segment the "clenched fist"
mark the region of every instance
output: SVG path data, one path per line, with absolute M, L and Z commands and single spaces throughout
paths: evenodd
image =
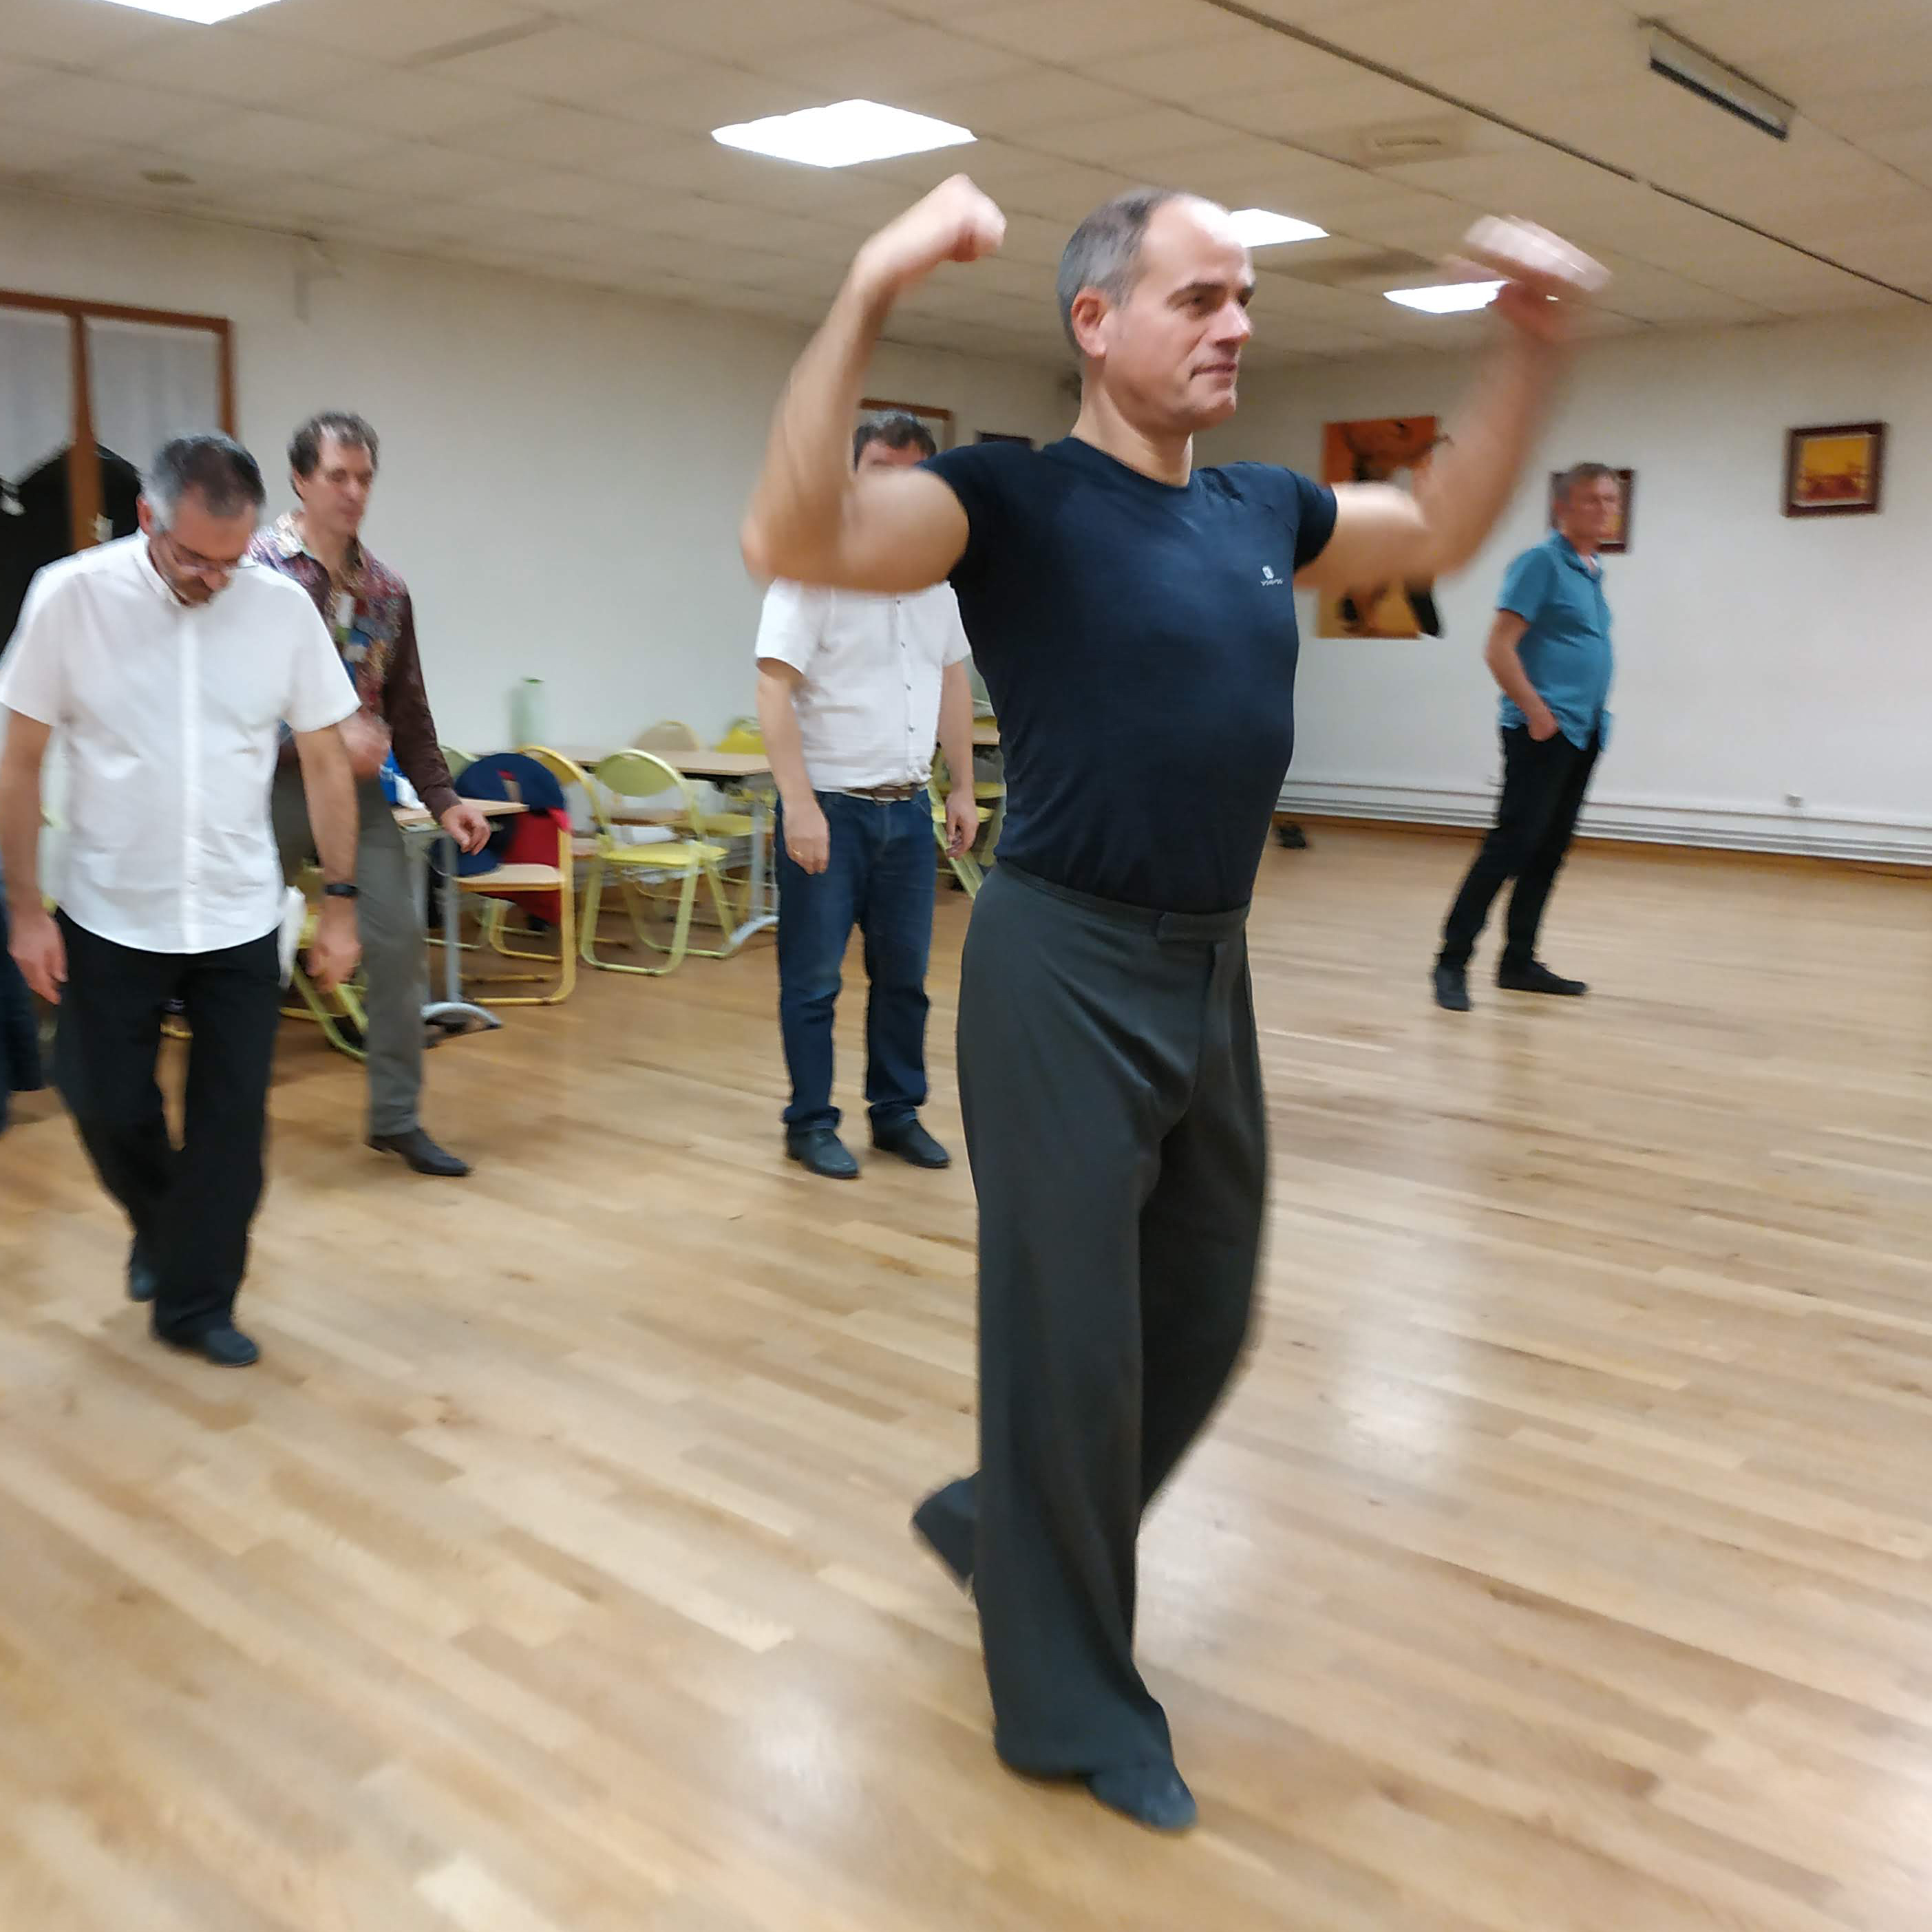
M 1520 331 L 1546 340 L 1559 340 L 1567 334 L 1569 316 L 1579 304 L 1600 292 L 1611 278 L 1602 265 L 1546 229 L 1520 220 L 1486 218 L 1472 226 L 1463 243 L 1462 256 L 1468 262 L 1505 280 L 1495 304 L 1498 314 Z
M 1004 240 L 1006 219 L 995 203 L 963 174 L 950 177 L 871 238 L 861 250 L 854 268 L 862 279 L 888 296 L 895 296 L 946 261 L 970 262 L 997 251 Z

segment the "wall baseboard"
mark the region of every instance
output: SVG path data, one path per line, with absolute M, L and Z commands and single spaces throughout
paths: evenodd
M 1821 815 L 1796 812 L 1746 809 L 1690 801 L 1665 804 L 1605 797 L 1588 802 L 1578 829 L 1582 837 L 1637 843 L 1754 851 L 1827 859 L 1932 866 L 1932 820 L 1891 820 L 1873 815 Z M 1493 817 L 1493 791 L 1334 780 L 1291 778 L 1280 794 L 1280 808 L 1283 813 L 1465 828 L 1485 827 Z

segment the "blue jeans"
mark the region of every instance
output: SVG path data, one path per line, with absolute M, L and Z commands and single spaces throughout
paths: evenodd
M 869 991 L 866 1096 L 874 1131 L 908 1120 L 927 1098 L 923 1047 L 928 1004 L 924 986 L 933 922 L 937 855 L 928 798 L 922 791 L 907 801 L 884 803 L 832 792 L 817 794 L 830 827 L 830 864 L 824 874 L 806 874 L 786 850 L 783 812 L 778 815 L 776 862 L 780 898 L 778 937 L 781 1028 L 793 1096 L 782 1118 L 791 1134 L 838 1126 L 842 1114 L 832 1104 L 834 1016 L 847 945 L 855 923 L 863 933 Z

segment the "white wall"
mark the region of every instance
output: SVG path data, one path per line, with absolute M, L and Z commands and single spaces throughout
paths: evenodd
M 772 408 L 803 335 L 776 325 L 632 300 L 583 287 L 344 248 L 342 278 L 313 284 L 306 322 L 296 314 L 294 242 L 280 237 L 27 196 L 0 194 L 0 284 L 34 292 L 226 315 L 236 324 L 239 426 L 271 478 L 271 510 L 287 507 L 281 452 L 293 424 L 322 406 L 357 409 L 381 432 L 384 463 L 367 534 L 412 584 L 432 703 L 445 740 L 478 750 L 506 741 L 511 683 L 526 674 L 546 679 L 548 735 L 565 742 L 620 740 L 656 717 L 679 716 L 709 734 L 752 705 L 751 658 L 759 596 L 737 554 L 736 530 Z M 1051 436 L 1067 418 L 1053 370 L 887 347 L 875 365 L 873 393 L 953 409 L 961 440 L 984 429 Z
M 1508 559 L 1544 533 L 1544 476 L 1574 460 L 1598 460 L 1637 471 L 1632 550 L 1606 561 L 1618 658 L 1612 748 L 1600 767 L 1586 827 L 1609 836 L 1932 860 L 1932 322 L 1916 316 L 1841 320 L 1606 341 L 1582 354 L 1526 487 L 1484 553 L 1440 596 L 1448 634 L 1440 642 L 1319 640 L 1305 608 L 1298 753 L 1284 798 L 1310 809 L 1468 823 L 1486 816 L 1497 766 L 1492 686 L 1480 659 L 1496 592 Z M 1315 470 L 1324 419 L 1453 411 L 1472 374 L 1464 358 L 1424 357 L 1298 370 L 1250 382 L 1240 416 L 1210 440 L 1210 460 L 1258 457 Z M 1868 420 L 1891 425 L 1882 512 L 1878 516 L 1788 520 L 1780 512 L 1786 429 L 1796 424 Z

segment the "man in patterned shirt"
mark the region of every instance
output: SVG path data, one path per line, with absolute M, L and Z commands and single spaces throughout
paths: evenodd
M 420 666 L 410 594 L 403 580 L 368 552 L 358 536 L 378 464 L 379 439 L 368 422 L 352 414 L 325 412 L 300 426 L 289 445 L 292 480 L 300 506 L 256 538 L 253 560 L 295 580 L 310 596 L 333 638 L 361 706 L 340 728 L 357 780 L 360 830 L 357 867 L 368 1018 L 368 1144 L 400 1155 L 417 1173 L 459 1178 L 469 1166 L 434 1142 L 418 1121 L 427 986 L 422 913 L 401 836 L 379 777 L 389 753 L 427 808 L 466 852 L 482 850 L 490 828 L 476 806 L 458 796 L 440 749 Z M 273 818 L 285 874 L 291 878 L 315 850 L 298 770 L 285 756 L 274 784 Z

